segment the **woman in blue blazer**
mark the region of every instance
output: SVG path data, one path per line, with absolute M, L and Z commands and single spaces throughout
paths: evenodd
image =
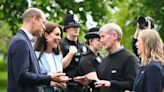
M 47 75 L 52 72 L 61 72 L 63 71 L 62 62 L 62 57 L 63 59 L 61 52 L 60 53 L 59 43 L 61 39 L 62 33 L 61 27 L 55 24 L 49 22 L 44 26 L 46 26 L 46 30 L 45 31 L 41 37 L 37 39 L 35 46 L 35 52 L 38 59 L 40 73 L 43 74 Z M 44 91 L 45 92 L 61 92 L 61 89 L 60 91 L 59 87 L 62 88 L 66 85 L 63 83 L 57 83 L 53 82 L 53 86 L 56 86 L 54 87 L 43 87 Z
M 140 32 L 138 37 L 137 40 L 138 40 L 136 44 L 137 50 L 138 48 L 138 53 L 141 59 L 141 63 L 142 65 L 140 69 L 137 77 L 136 78 L 133 89 L 134 92 L 162 92 L 164 80 L 163 79 L 164 76 L 163 75 L 164 71 L 163 66 L 164 62 L 163 45 L 162 41 L 160 37 L 160 36 L 157 31 L 150 29 L 145 29 Z

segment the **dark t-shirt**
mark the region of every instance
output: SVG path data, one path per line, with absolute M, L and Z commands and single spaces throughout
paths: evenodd
M 102 87 L 100 90 L 100 92 L 122 92 L 126 90 L 131 90 L 133 86 L 134 81 L 136 76 L 136 69 L 137 65 L 136 63 L 137 61 L 135 57 L 129 52 L 125 49 L 121 49 L 121 50 L 115 53 L 111 54 L 110 54 L 103 59 L 101 64 L 100 65 L 99 70 L 101 71 L 98 73 L 98 77 L 102 80 L 107 80 L 111 82 L 111 87 Z

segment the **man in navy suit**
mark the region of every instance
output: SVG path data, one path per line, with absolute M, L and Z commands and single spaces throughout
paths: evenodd
M 68 81 L 64 79 L 70 79 L 63 73 L 53 73 L 45 75 L 43 75 L 39 74 L 38 67 L 39 69 L 37 59 L 33 49 L 34 41 L 33 43 L 34 36 L 39 37 L 45 27 L 46 18 L 44 12 L 39 9 L 35 8 L 30 8 L 26 10 L 23 15 L 23 23 L 21 28 L 18 32 L 13 38 L 9 46 L 8 53 L 8 86 L 7 91 L 10 92 L 40 92 L 39 84 L 40 85 L 46 85 L 50 86 L 54 84 L 53 83 L 52 81 L 59 82 L 65 82 Z

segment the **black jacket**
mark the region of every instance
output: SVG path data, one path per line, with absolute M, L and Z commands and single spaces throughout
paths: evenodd
M 162 92 L 163 84 L 164 80 L 163 79 L 164 75 L 163 77 L 164 70 L 163 72 L 163 67 L 160 62 L 152 61 L 154 62 L 152 62 L 149 64 L 145 66 L 142 66 L 142 69 L 141 67 L 138 75 L 137 75 L 134 85 L 133 91 L 136 92 Z

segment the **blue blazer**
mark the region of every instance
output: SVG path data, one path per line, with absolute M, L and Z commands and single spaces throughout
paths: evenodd
M 38 60 L 39 66 L 39 72 L 42 74 L 46 75 L 51 72 L 50 66 L 48 62 L 48 60 L 44 52 L 43 53 L 39 61 Z M 57 55 L 54 53 L 53 52 L 54 62 L 56 65 L 53 66 L 56 67 L 58 73 L 58 71 L 61 71 L 62 73 L 63 69 L 62 64 L 62 60 L 63 58 L 61 53 L 58 55 Z M 57 87 L 55 91 L 53 87 L 44 87 L 45 92 L 60 92 L 60 88 L 59 90 Z M 39 51 L 35 51 L 37 58 L 39 57 L 40 52 Z
M 46 74 L 51 72 L 50 67 L 50 66 L 47 60 L 48 60 L 44 52 L 43 53 L 39 61 L 38 60 L 39 66 L 39 71 L 41 74 L 45 74 L 46 76 Z M 63 69 L 62 64 L 62 60 L 63 58 L 61 53 L 58 55 L 57 55 L 53 53 L 54 61 L 56 65 L 53 66 L 56 67 L 58 73 L 58 71 L 61 71 L 62 73 Z M 39 57 L 40 52 L 39 51 L 35 51 L 37 58 Z
M 163 67 L 161 63 L 160 62 L 156 62 L 154 61 L 149 64 L 145 66 L 142 66 L 140 69 L 135 81 L 133 89 L 133 92 L 162 92 L 163 84 Z
M 48 75 L 43 75 L 39 74 L 38 64 L 36 56 L 31 44 L 30 40 L 27 36 L 23 30 L 19 30 L 19 31 L 13 38 L 9 46 L 8 51 L 8 84 L 7 91 L 10 92 L 40 92 L 39 85 L 50 85 L 51 77 Z

